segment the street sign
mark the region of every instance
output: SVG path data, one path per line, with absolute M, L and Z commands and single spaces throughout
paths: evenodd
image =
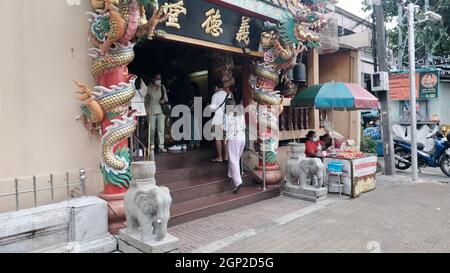
M 440 75 L 439 71 L 433 71 L 431 72 L 424 72 L 420 73 L 420 88 L 419 90 L 420 94 L 420 98 L 423 99 L 438 98 L 439 89 L 440 85 Z
M 389 96 L 390 100 L 401 101 L 410 99 L 410 89 L 409 74 L 407 71 L 406 73 L 392 74 L 390 75 L 389 80 Z M 416 73 L 416 95 L 419 95 L 419 75 L 420 74 Z

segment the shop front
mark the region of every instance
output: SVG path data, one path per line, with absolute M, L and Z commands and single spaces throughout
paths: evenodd
M 264 24 L 262 20 L 237 11 L 204 1 L 174 1 L 166 3 L 160 0 L 160 5 L 167 11 L 168 17 L 165 22 L 158 25 L 155 30 L 155 37 L 151 40 L 142 39 L 134 46 L 135 56 L 134 61 L 128 66 L 130 71 L 142 78 L 150 78 L 153 73 L 162 73 L 162 84 L 166 87 L 172 108 L 178 105 L 188 105 L 192 102 L 189 94 L 189 88 L 193 85 L 198 89 L 196 93 L 202 100 L 201 109 L 196 109 L 195 114 L 202 116 L 205 106 L 209 104 L 214 93 L 214 81 L 219 78 L 224 82 L 225 90 L 231 92 L 238 103 L 248 105 L 251 98 L 249 79 L 250 79 L 252 59 L 260 57 L 264 54 L 260 49 L 261 34 Z M 165 144 L 170 146 L 179 143 L 206 142 L 202 135 L 198 136 L 193 140 L 184 137 L 182 141 L 175 141 L 171 134 L 171 120 L 169 116 L 166 128 Z M 153 149 L 148 143 L 145 122 L 139 125 L 138 135 L 140 146 L 136 145 L 135 149 L 141 150 L 138 154 L 144 154 L 143 150 L 151 151 Z M 204 124 L 208 121 L 208 117 L 199 117 L 204 119 L 195 127 L 202 129 Z M 150 17 L 151 9 L 146 16 Z
M 121 198 L 126 191 L 131 179 L 129 169 L 131 161 L 127 154 L 146 154 L 135 150 L 135 144 L 130 148 L 127 142 L 138 126 L 132 120 L 132 114 L 121 111 L 132 99 L 123 95 L 137 80 L 137 76 L 141 77 L 160 72 L 174 105 L 185 105 L 183 98 L 190 83 L 196 83 L 203 98 L 207 104 L 212 94 L 214 79 L 222 79 L 225 90 L 235 93 L 235 97 L 241 97 L 243 105 L 253 107 L 248 116 L 249 120 L 257 120 L 258 128 L 255 134 L 254 151 L 258 158 L 257 165 L 249 168 L 263 184 L 263 189 L 253 188 L 246 189 L 249 200 L 256 193 L 266 197 L 276 195 L 277 187 L 284 177 L 278 161 L 278 150 L 280 138 L 279 117 L 286 103 L 283 99 L 295 95 L 297 86 L 290 74 L 294 68 L 301 69 L 300 63 L 309 58 L 312 78 L 317 80 L 317 51 L 312 49 L 320 47 L 320 37 L 317 33 L 327 25 L 326 8 L 316 5 L 309 6 L 292 1 L 290 10 L 284 10 L 285 16 L 280 17 L 278 24 L 268 23 L 266 15 L 216 1 L 162 1 L 152 7 L 144 7 L 140 1 L 118 1 L 116 10 L 113 6 L 115 1 L 105 1 L 106 14 L 92 14 L 91 39 L 99 49 L 95 50 L 93 74 L 99 84 L 95 89 L 102 92 L 91 92 L 87 86 L 78 82 L 86 123 L 102 128 L 102 170 L 105 180 L 105 190 L 100 196 L 111 204 L 110 220 L 116 230 L 123 225 Z M 227 172 L 219 171 L 208 174 L 196 172 L 199 166 L 205 166 L 209 170 L 215 170 L 210 161 L 208 153 L 197 152 L 196 154 L 164 154 L 155 156 L 158 183 L 169 183 L 174 199 L 172 224 L 186 221 L 187 207 L 190 213 L 205 214 L 203 210 L 223 202 L 223 197 L 232 204 L 234 199 L 227 194 L 226 186 L 221 183 L 219 189 L 210 184 L 212 179 L 222 172 L 225 177 Z M 318 111 L 312 110 L 314 124 L 318 124 Z M 170 182 L 170 177 L 184 177 L 189 181 L 178 180 Z M 152 154 L 153 147 L 148 140 L 147 146 L 148 154 Z M 193 183 L 192 177 L 203 180 L 203 184 Z M 278 12 L 284 9 L 279 6 L 271 6 Z M 96 100 L 91 102 L 89 94 L 95 94 Z M 97 102 L 103 111 L 96 113 Z M 132 48 L 126 43 L 138 41 Z M 179 83 L 172 88 L 172 80 Z M 144 143 L 145 139 L 140 138 L 138 143 Z M 105 21 L 109 23 L 109 27 L 105 27 Z M 165 133 L 168 138 L 174 135 Z M 200 210 L 198 204 L 204 205 Z
M 138 126 L 128 109 L 136 91 L 133 87 L 140 76 L 160 70 L 166 76 L 165 85 L 177 69 L 191 81 L 198 83 L 205 104 L 210 101 L 213 78 L 220 77 L 241 98 L 244 105 L 267 105 L 267 116 L 273 117 L 253 144 L 257 155 L 250 159 L 246 158 L 248 165 L 261 179 L 264 167 L 267 174 L 267 183 L 277 187 L 283 178 L 283 149 L 278 144 L 303 137 L 309 128 L 324 132 L 319 123 L 325 114 L 316 109 L 289 109 L 290 99 L 297 90 L 319 82 L 318 34 L 326 22 L 322 7 L 298 5 L 297 1 L 288 1 L 298 12 L 285 18 L 281 15 L 288 11 L 276 1 L 234 1 L 160 1 L 157 9 L 142 5 L 145 1 L 112 1 L 63 1 L 44 8 L 42 4 L 19 1 L 2 1 L 3 10 L 24 10 L 15 16 L 6 13 L 4 18 L 9 31 L 4 36 L 11 41 L 20 41 L 24 46 L 10 48 L 11 55 L 5 56 L 4 75 L 9 75 L 6 67 L 19 72 L 15 77 L 2 79 L 1 93 L 2 105 L 2 143 L 10 143 L 4 147 L 5 157 L 9 158 L 3 174 L 5 192 L 13 190 L 15 177 L 36 177 L 38 185 L 48 183 L 50 176 L 65 184 L 67 176 L 78 176 L 80 168 L 85 168 L 88 178 L 87 191 L 89 195 L 99 195 L 109 202 L 111 223 L 118 229 L 123 227 L 123 197 L 131 180 L 130 166 L 133 156 L 140 157 L 139 147 L 129 144 Z M 242 192 L 248 199 L 240 198 L 238 202 L 227 194 L 226 165 L 210 165 L 213 151 L 211 147 L 194 161 L 190 153 L 164 155 L 156 159 L 161 183 L 175 183 L 173 193 L 179 205 L 175 204 L 174 215 L 185 215 L 182 206 L 201 217 L 205 211 L 192 207 L 196 200 L 213 214 L 226 208 L 211 207 L 227 198 L 228 204 L 243 205 L 257 201 L 254 194 L 260 194 L 265 198 L 276 196 L 279 192 L 249 188 Z M 303 71 L 309 76 L 301 82 L 285 80 L 295 79 L 289 75 L 298 62 L 303 63 Z M 77 79 L 81 104 L 73 101 L 73 79 Z M 185 191 L 192 179 L 202 179 L 202 192 L 198 187 Z M 38 49 L 31 43 L 24 42 L 23 36 L 39 43 L 46 39 L 47 46 Z M 169 173 L 166 165 L 180 167 L 181 171 Z M 291 129 L 289 120 L 292 115 L 298 118 Z M 34 32 L 35 19 L 42 24 Z M 310 17 L 295 17 L 305 11 Z M 52 85 L 45 81 L 52 74 Z M 23 117 L 20 127 L 16 117 Z M 20 141 L 12 143 L 17 136 L 21 136 Z M 222 173 L 225 178 L 210 175 Z M 31 137 L 28 132 L 38 132 Z M 69 33 L 70 39 L 63 38 Z

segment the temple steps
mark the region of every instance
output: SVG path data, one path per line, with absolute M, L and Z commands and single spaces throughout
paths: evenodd
M 247 186 L 242 188 L 239 194 L 235 194 L 231 191 L 225 192 L 191 200 L 172 205 L 171 211 L 172 217 L 169 222 L 169 226 L 174 226 L 197 219 L 224 212 L 230 210 L 275 197 L 280 194 L 279 187 L 268 188 L 265 192 L 261 188 Z
M 191 151 L 185 153 L 163 154 L 156 155 L 156 161 L 157 171 L 156 178 L 158 186 L 165 186 L 170 189 L 173 202 L 171 209 L 171 219 L 168 226 L 177 225 L 247 205 L 278 196 L 280 192 L 278 187 L 271 187 L 264 191 L 259 187 L 252 185 L 253 176 L 249 172 L 243 175 L 244 184 L 241 190 L 238 194 L 233 194 L 233 183 L 228 177 L 228 169 L 226 164 L 212 163 L 213 151 L 207 150 Z

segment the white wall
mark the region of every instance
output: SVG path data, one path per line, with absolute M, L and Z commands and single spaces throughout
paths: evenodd
M 9 180 L 15 177 L 26 177 L 34 175 L 47 177 L 50 173 L 61 174 L 67 171 L 75 173 L 81 168 L 86 168 L 90 177 L 88 188 L 91 194 L 97 194 L 102 188 L 99 172 L 99 158 L 100 144 L 98 135 L 90 136 L 82 124 L 75 119 L 80 115 L 80 103 L 75 98 L 75 89 L 72 80 L 77 79 L 90 85 L 94 85 L 90 70 L 91 59 L 87 56 L 87 49 L 91 46 L 87 36 L 89 26 L 85 12 L 91 10 L 90 1 L 82 0 L 80 6 L 71 6 L 67 3 L 78 1 L 52 0 L 2 0 L 0 2 L 2 33 L 2 42 L 0 46 L 1 61 L 0 70 L 0 193 L 4 192 Z M 0 205 L 4 204 L 0 198 Z
M 439 94 L 437 99 L 430 99 L 430 117 L 434 114 L 438 114 L 442 124 L 450 124 L 450 109 L 449 105 L 450 99 L 450 83 L 441 83 L 441 86 Z

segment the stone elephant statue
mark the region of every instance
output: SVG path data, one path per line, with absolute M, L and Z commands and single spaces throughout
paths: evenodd
M 154 168 L 143 170 L 143 166 L 137 167 L 134 162 L 132 167 L 133 181 L 124 198 L 125 204 L 125 210 L 127 222 L 127 231 L 131 234 L 140 234 L 141 240 L 145 242 L 152 241 L 161 241 L 166 237 L 167 233 L 168 222 L 170 218 L 170 208 L 172 200 L 168 187 L 157 187 L 154 179 L 155 171 L 154 162 L 152 162 Z M 141 173 L 151 173 L 145 178 L 141 177 Z
M 325 166 L 320 159 L 316 158 L 301 160 L 290 160 L 287 165 L 286 172 L 286 183 L 291 184 L 299 184 L 301 188 L 306 187 L 309 178 L 312 182 L 313 187 L 318 188 L 323 187 L 324 183 Z

